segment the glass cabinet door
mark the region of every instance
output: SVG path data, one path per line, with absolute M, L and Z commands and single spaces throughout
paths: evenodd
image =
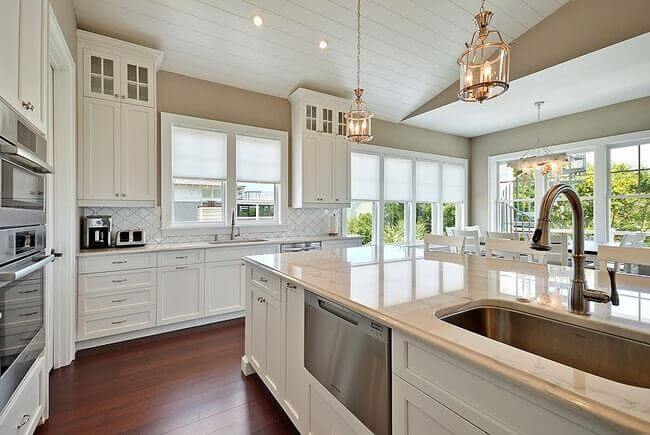
M 318 132 L 317 123 L 318 125 L 317 116 L 318 110 L 316 105 L 306 104 L 305 109 L 305 131 Z
M 84 95 L 99 98 L 113 100 L 119 99 L 120 92 L 119 71 L 119 58 L 111 55 L 93 50 L 84 50 L 84 61 L 85 65 L 84 74 L 85 90 Z
M 153 87 L 152 80 L 152 76 L 153 66 L 142 62 L 137 62 L 127 59 L 122 59 L 123 71 L 123 78 L 122 100 L 129 103 L 147 106 L 153 106 L 153 98 L 152 91 Z
M 322 133 L 333 134 L 334 132 L 334 110 L 330 108 L 325 107 L 321 107 L 321 123 L 322 121 L 321 130 Z
M 337 113 L 337 132 L 336 132 L 338 136 L 347 136 L 347 124 L 345 118 L 345 113 L 347 112 L 339 111 Z

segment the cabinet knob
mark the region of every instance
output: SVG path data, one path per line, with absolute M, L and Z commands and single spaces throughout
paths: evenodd
M 34 109 L 34 107 L 32 103 L 28 101 L 29 102 L 22 101 L 21 104 L 25 110 L 28 110 L 33 111 Z
M 122 95 L 122 99 L 126 99 L 126 96 L 124 95 Z
M 295 289 L 298 287 L 294 284 L 289 282 L 287 282 L 286 286 L 291 289 Z
M 21 429 L 24 426 L 30 421 L 31 417 L 31 416 L 26 414 L 24 415 L 23 415 L 20 422 L 17 426 L 17 429 Z
M 126 193 L 122 193 L 121 195 L 122 197 L 126 197 Z
M 119 96 L 116 92 L 114 95 L 115 98 L 119 98 Z

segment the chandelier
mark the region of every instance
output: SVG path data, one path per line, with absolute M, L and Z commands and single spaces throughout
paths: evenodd
M 345 117 L 347 124 L 347 132 L 346 136 L 348 140 L 353 141 L 357 143 L 370 141 L 372 139 L 371 128 L 371 123 L 373 115 L 368 109 L 366 104 L 362 98 L 363 90 L 360 86 L 360 62 L 361 40 L 361 1 L 357 0 L 357 62 L 356 89 L 353 90 L 355 97 Z
M 545 101 L 539 101 L 534 103 L 537 108 L 537 146 L 531 151 L 525 153 L 520 159 L 507 163 L 511 168 L 520 170 L 524 173 L 532 173 L 539 170 L 542 175 L 552 174 L 553 175 L 559 175 L 565 167 L 568 161 L 568 155 L 565 153 L 553 153 L 545 146 L 541 146 L 541 107 Z
M 470 43 L 465 44 L 467 50 L 462 53 L 458 60 L 460 68 L 460 90 L 457 97 L 464 102 L 481 102 L 499 96 L 509 88 L 509 62 L 510 45 L 504 42 L 499 31 L 487 28 L 493 15 L 491 11 L 484 9 L 485 0 L 483 0 L 481 7 L 474 20 L 478 30 L 473 33 Z

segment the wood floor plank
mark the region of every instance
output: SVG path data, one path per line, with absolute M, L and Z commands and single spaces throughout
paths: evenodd
M 54 371 L 50 378 L 50 419 L 37 429 L 38 434 L 183 434 L 250 434 L 257 433 L 280 434 L 297 434 L 295 428 L 258 377 L 254 375 L 244 377 L 240 370 L 240 358 L 244 351 L 244 327 L 241 319 L 80 351 L 71 366 Z

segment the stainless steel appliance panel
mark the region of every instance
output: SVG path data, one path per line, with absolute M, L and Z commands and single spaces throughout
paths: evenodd
M 288 243 L 280 244 L 280 253 L 289 252 L 303 252 L 315 250 L 322 250 L 322 244 L 319 240 L 315 242 Z
M 305 368 L 367 427 L 377 435 L 391 434 L 390 343 L 390 328 L 335 303 L 307 291 L 305 297 Z
M 13 162 L 3 155 L 0 159 L 0 227 L 4 228 L 18 226 L 45 224 L 45 180 L 43 175 Z

